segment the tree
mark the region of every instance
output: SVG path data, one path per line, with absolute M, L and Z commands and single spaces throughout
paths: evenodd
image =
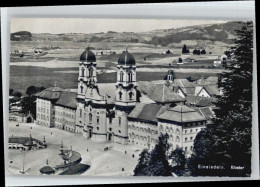
M 234 62 L 235 66 L 226 67 L 226 71 L 220 74 L 222 78 L 218 86 L 222 88 L 223 94 L 222 96 L 217 96 L 216 109 L 214 110 L 216 117 L 213 121 L 213 125 L 209 125 L 197 135 L 194 144 L 194 149 L 189 166 L 193 175 L 231 176 L 250 176 L 251 170 L 251 141 L 252 119 L 252 81 L 253 51 L 253 22 L 241 22 L 241 29 L 236 31 L 237 37 L 234 41 L 236 46 L 234 54 Z M 197 169 L 199 164 L 204 165 L 213 165 L 222 166 L 222 169 L 208 170 L 206 171 Z M 231 169 L 231 165 L 244 167 L 244 169 L 239 170 Z
M 207 52 L 203 49 L 201 52 L 202 55 L 205 55 L 206 53 Z
M 134 175 L 137 176 L 171 176 L 171 168 L 168 161 L 168 156 L 169 149 L 171 145 L 168 142 L 168 134 L 161 134 L 158 138 L 157 142 L 153 150 L 149 153 L 148 150 L 143 150 L 143 151 L 140 155 L 139 161 L 135 169 L 134 170 Z
M 154 148 L 151 152 L 150 160 L 149 165 L 149 175 L 152 176 L 171 176 L 171 168 L 168 162 L 168 153 L 170 146 L 170 145 L 168 142 L 168 134 L 160 134 L 160 135 Z
M 150 154 L 148 150 L 146 149 L 145 149 L 140 153 L 139 158 L 139 160 L 137 165 L 135 169 L 134 170 L 134 176 L 147 176 L 149 172 L 149 168 Z
M 169 158 L 171 162 L 171 166 L 174 172 L 179 175 L 183 175 L 183 174 L 185 167 L 186 160 L 185 156 L 185 152 L 181 149 L 183 148 L 177 148 L 173 151 L 172 151 L 169 157 Z
M 19 97 L 23 96 L 22 95 L 20 92 L 16 91 L 15 90 L 12 94 L 12 96 Z
M 36 99 L 35 94 L 45 89 L 44 87 L 39 87 L 31 86 L 29 87 L 28 87 L 26 91 L 26 95 L 21 101 L 22 111 L 24 114 L 28 114 L 31 113 L 35 119 L 36 115 Z
M 193 52 L 194 55 L 197 54 L 197 49 L 194 49 Z
M 186 45 L 184 45 L 182 49 L 182 53 L 184 54 L 189 53 L 189 51 Z
M 9 95 L 11 96 L 13 94 L 14 90 L 13 89 L 9 89 Z

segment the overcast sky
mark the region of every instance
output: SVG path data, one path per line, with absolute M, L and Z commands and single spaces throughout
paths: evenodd
M 11 33 L 19 31 L 28 31 L 34 33 L 51 33 L 55 34 L 60 33 L 94 33 L 111 31 L 122 32 L 141 32 L 154 30 L 159 29 L 164 29 L 177 28 L 194 25 L 208 24 L 217 23 L 224 23 L 227 21 L 215 20 L 181 20 L 149 19 L 103 19 L 87 18 L 89 19 L 79 18 L 16 18 L 11 20 L 10 29 Z

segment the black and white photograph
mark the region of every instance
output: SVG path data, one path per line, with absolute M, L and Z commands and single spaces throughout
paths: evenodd
M 127 176 L 172 177 L 251 177 L 252 169 L 252 154 L 253 86 L 254 40 L 255 24 L 253 20 L 196 19 L 198 20 L 174 19 L 87 18 L 30 18 L 10 18 L 8 80 L 9 84 L 8 123 L 4 127 L 8 129 L 7 140 L 7 172 L 12 175 L 28 176 L 43 175 L 55 175 L 123 177 Z

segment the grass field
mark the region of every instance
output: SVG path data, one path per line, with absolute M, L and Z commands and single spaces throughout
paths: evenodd
M 40 86 L 49 87 L 53 86 L 56 80 L 58 86 L 65 89 L 70 88 L 77 88 L 78 72 L 78 67 L 70 68 L 49 68 L 30 66 L 10 66 L 10 88 L 18 91 L 24 94 L 27 88 L 32 85 L 42 87 Z M 143 71 L 137 71 L 137 81 L 145 81 L 158 80 L 162 80 L 167 73 L 167 69 L 159 69 L 152 72 L 147 72 L 145 68 L 143 68 Z M 202 75 L 209 76 L 216 76 L 218 72 L 204 70 L 204 71 L 197 72 L 191 69 L 190 71 L 180 72 L 179 73 L 177 69 L 175 73 L 176 78 L 185 78 L 190 77 L 194 80 L 199 79 Z M 116 72 L 112 72 L 114 73 L 109 73 L 97 74 L 97 78 L 99 83 L 116 83 Z M 72 72 L 67 74 L 66 71 Z

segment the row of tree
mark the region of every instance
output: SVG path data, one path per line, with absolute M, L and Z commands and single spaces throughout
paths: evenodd
M 193 52 L 194 55 L 202 55 L 206 54 L 206 53 L 205 49 L 200 50 L 198 49 L 194 49 Z M 186 45 L 184 45 L 182 49 L 182 54 L 189 54 L 190 52 Z

